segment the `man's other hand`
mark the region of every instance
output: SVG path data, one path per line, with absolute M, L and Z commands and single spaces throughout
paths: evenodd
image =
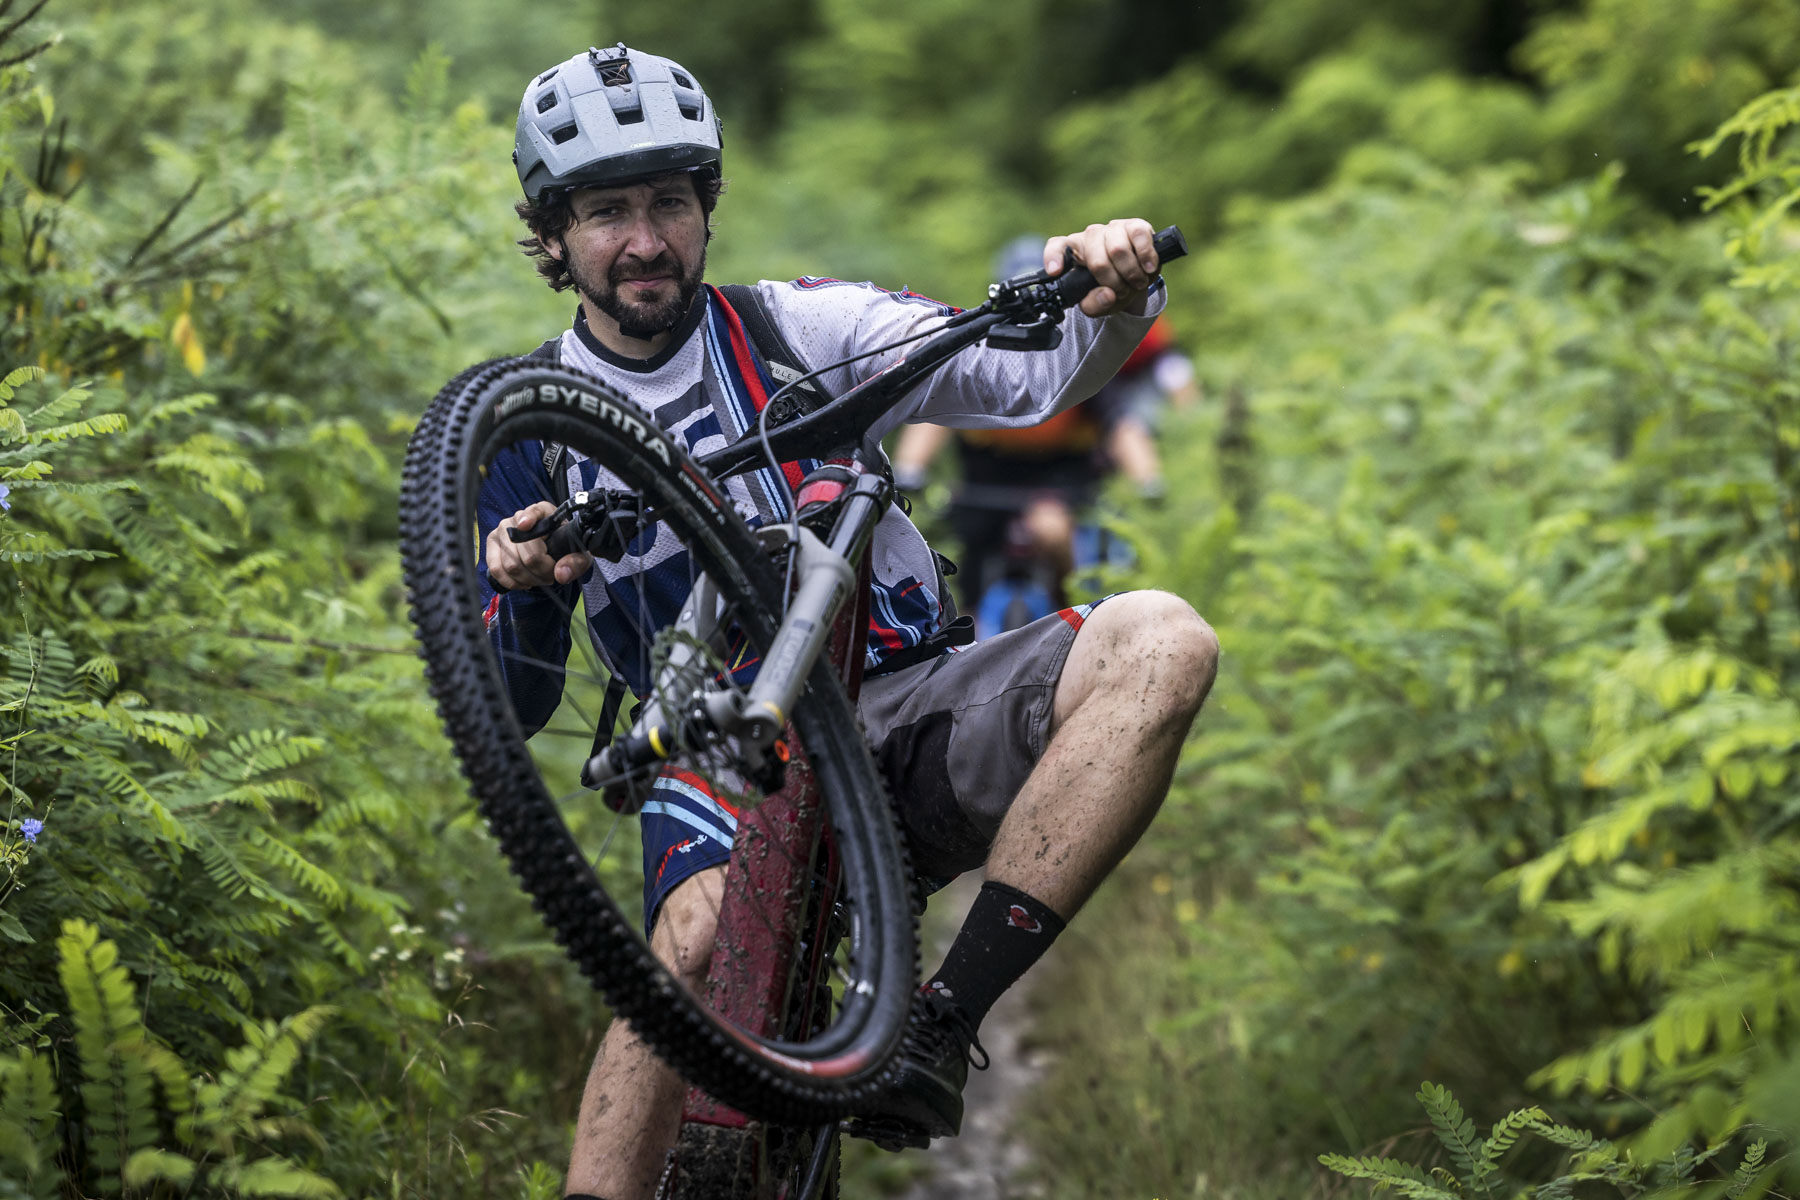
M 1049 238 L 1044 251 L 1045 269 L 1053 276 L 1062 274 L 1065 249 L 1072 251 L 1077 261 L 1094 275 L 1098 285 L 1079 303 L 1080 311 L 1098 318 L 1120 312 L 1143 315 L 1148 290 L 1161 265 L 1154 247 L 1154 230 L 1146 220 L 1132 218 L 1091 225 L 1079 233 Z
M 555 511 L 556 506 L 548 501 L 540 501 L 504 519 L 489 534 L 486 541 L 486 561 L 490 580 L 510 590 L 515 590 L 565 584 L 581 578 L 593 567 L 593 556 L 581 551 L 556 559 L 551 558 L 544 538 L 516 543 L 505 533 L 510 527 L 526 531 Z

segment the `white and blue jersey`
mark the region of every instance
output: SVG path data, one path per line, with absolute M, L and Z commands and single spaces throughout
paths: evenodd
M 600 560 L 584 580 L 556 589 L 487 593 L 487 617 L 520 721 L 528 731 L 543 726 L 561 696 L 561 672 L 571 646 L 568 616 L 579 592 L 595 651 L 641 696 L 647 690 L 642 649 L 657 629 L 675 620 L 690 585 L 690 565 L 678 540 L 654 525 L 643 530 L 618 563 Z M 579 315 L 559 345 L 561 363 L 603 379 L 699 457 L 724 447 L 749 431 L 776 386 L 734 310 L 709 286 L 663 350 L 648 360 L 615 355 L 595 338 Z M 958 428 L 1032 425 L 1090 396 L 1116 372 L 1160 311 L 1165 293 L 1158 285 L 1143 317 L 1120 315 L 1098 320 L 1071 311 L 1060 348 L 1024 353 L 971 346 L 930 375 L 874 428 L 881 436 L 906 421 L 925 420 Z M 914 293 L 807 276 L 788 283 L 765 281 L 757 285 L 773 320 L 807 366 L 830 363 L 929 329 L 956 310 Z M 894 505 L 877 525 L 871 549 L 872 585 L 866 662 L 870 668 L 938 631 L 947 619 L 934 559 L 917 527 Z M 534 443 L 524 443 L 492 464 L 478 504 L 482 540 L 501 520 L 556 494 Z M 790 516 L 788 494 L 765 467 L 724 481 L 724 492 L 753 527 Z M 831 394 L 840 394 L 906 355 L 903 347 L 827 372 L 820 378 Z M 564 456 L 569 492 L 622 486 L 618 479 L 577 453 Z M 785 467 L 790 489 L 816 464 L 805 461 Z

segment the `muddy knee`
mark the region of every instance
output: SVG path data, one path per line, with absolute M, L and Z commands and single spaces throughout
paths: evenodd
M 1185 600 L 1166 591 L 1146 590 L 1121 594 L 1096 607 L 1083 626 L 1065 676 L 1070 685 L 1067 700 L 1076 702 L 1092 693 L 1123 689 L 1141 707 L 1163 711 L 1168 721 L 1184 725 L 1192 720 L 1211 687 L 1217 672 L 1219 642 L 1212 628 Z M 1059 690 L 1058 707 L 1066 703 L 1064 694 Z
M 667 967 L 690 988 L 698 989 L 704 982 L 715 942 L 724 873 L 724 867 L 714 867 L 700 872 L 677 886 L 664 900 L 658 912 L 651 940 L 652 950 Z

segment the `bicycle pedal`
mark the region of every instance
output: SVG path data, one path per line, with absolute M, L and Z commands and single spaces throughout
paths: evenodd
M 845 1135 L 870 1142 L 880 1149 L 891 1152 L 898 1152 L 905 1149 L 927 1149 L 931 1140 L 929 1136 L 917 1130 L 894 1121 L 860 1120 L 848 1121 L 841 1129 Z

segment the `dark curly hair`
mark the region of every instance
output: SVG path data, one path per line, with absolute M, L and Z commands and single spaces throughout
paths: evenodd
M 522 199 L 515 204 L 515 211 L 530 231 L 530 236 L 516 242 L 527 256 L 534 259 L 537 271 L 555 292 L 573 288 L 574 282 L 565 261 L 552 256 L 546 247 L 549 241 L 561 238 L 573 222 L 573 212 L 570 198 L 573 189 L 556 189 L 543 192 L 537 201 Z M 707 241 L 712 237 L 711 216 L 727 183 L 716 170 L 695 170 L 690 172 L 705 219 Z

